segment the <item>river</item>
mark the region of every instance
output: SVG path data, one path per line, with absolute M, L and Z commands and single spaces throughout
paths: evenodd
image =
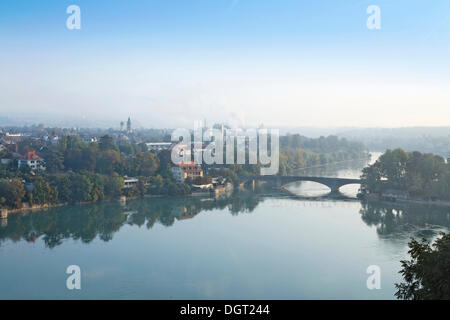
M 118 203 L 105 203 L 49 209 L 45 211 L 10 215 L 0 226 L 0 299 L 290 299 L 394 299 L 395 284 L 402 280 L 399 274 L 400 260 L 407 259 L 409 237 L 423 237 L 432 240 L 441 232 L 450 228 L 450 209 L 407 204 L 361 202 L 354 199 L 358 186 L 351 185 L 342 187 L 343 198 L 327 198 L 328 188 L 312 183 L 303 182 L 285 187 L 290 193 L 259 187 L 255 191 L 241 190 L 228 197 L 214 199 L 193 197 L 177 198 L 145 198 L 128 201 L 125 206 Z M 356 161 L 337 165 L 312 169 L 298 174 L 308 174 L 357 178 L 368 161 Z M 79 266 L 81 273 L 81 290 L 68 290 L 66 268 L 71 265 Z M 366 283 L 369 276 L 367 268 L 373 265 L 379 266 L 381 288 L 369 290 Z

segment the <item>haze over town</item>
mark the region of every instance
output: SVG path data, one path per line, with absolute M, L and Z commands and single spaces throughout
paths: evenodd
M 352 1 L 345 4 L 316 1 L 307 3 L 296 1 L 202 1 L 146 2 L 140 1 L 112 2 L 107 5 L 80 0 L 78 4 L 82 11 L 81 30 L 67 30 L 65 25 L 67 1 L 20 4 L 1 2 L 0 7 L 0 40 L 4 49 L 0 53 L 1 75 L 0 116 L 28 123 L 33 121 L 61 125 L 111 126 L 131 114 L 142 127 L 191 127 L 195 120 L 239 122 L 246 125 L 343 127 L 445 126 L 450 118 L 450 73 L 448 36 L 450 32 L 449 1 L 435 1 L 432 7 L 420 1 L 379 1 L 382 11 L 381 30 L 368 30 L 366 26 L 368 1 Z

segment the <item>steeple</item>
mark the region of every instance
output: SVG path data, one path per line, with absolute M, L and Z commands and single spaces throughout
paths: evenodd
M 131 120 L 129 116 L 127 123 L 127 133 L 130 134 L 132 133 L 132 129 Z

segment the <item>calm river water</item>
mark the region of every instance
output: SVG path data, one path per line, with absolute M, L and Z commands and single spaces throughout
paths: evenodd
M 450 227 L 450 209 L 413 205 L 377 203 L 363 203 L 354 199 L 358 186 L 342 187 L 343 199 L 321 197 L 328 192 L 327 188 L 313 183 L 305 183 L 288 185 L 287 190 L 305 197 L 292 196 L 288 193 L 261 188 L 255 191 L 240 191 L 227 198 L 215 199 L 190 197 L 182 198 L 148 198 L 129 201 L 125 206 L 115 203 L 109 203 L 51 209 L 47 211 L 13 215 L 1 222 L 0 230 L 0 299 L 89 299 L 93 298 L 108 299 L 394 299 L 395 283 L 400 281 L 400 260 L 407 258 L 407 244 L 411 236 L 432 239 Z M 298 173 L 344 177 L 358 177 L 365 162 L 358 161 L 330 167 L 314 169 Z M 68 290 L 66 286 L 66 270 L 69 265 L 78 265 L 81 271 L 81 290 Z M 369 265 L 378 265 L 381 271 L 381 289 L 368 290 L 366 281 L 369 276 L 366 272 Z

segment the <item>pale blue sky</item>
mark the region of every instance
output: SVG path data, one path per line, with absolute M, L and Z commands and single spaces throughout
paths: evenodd
M 0 109 L 2 115 L 31 112 L 50 113 L 63 116 L 118 119 L 131 115 L 143 125 L 160 127 L 191 126 L 194 120 L 206 118 L 210 121 L 244 121 L 247 125 L 332 126 L 374 126 L 447 125 L 450 114 L 450 1 L 357 1 L 242 0 L 118 1 L 58 0 L 50 1 L 17 0 L 0 2 Z M 81 30 L 67 30 L 66 25 L 66 7 L 76 3 L 81 9 Z M 381 7 L 381 30 L 368 30 L 366 8 L 373 4 Z

